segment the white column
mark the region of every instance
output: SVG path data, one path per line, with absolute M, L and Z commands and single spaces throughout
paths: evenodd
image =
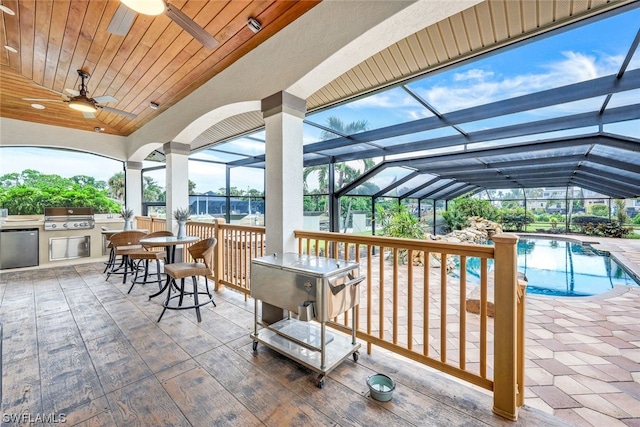
M 143 192 L 142 183 L 142 170 L 143 164 L 140 162 L 127 161 L 125 165 L 125 204 L 127 208 L 133 209 L 135 215 L 142 215 L 142 196 Z
M 285 92 L 279 92 L 262 100 L 262 110 L 265 121 L 266 149 L 266 188 L 265 193 L 266 209 L 266 249 L 268 253 L 297 252 L 297 247 L 293 233 L 294 230 L 303 228 L 303 121 L 306 109 L 306 101 Z
M 190 145 L 176 142 L 168 142 L 163 145 L 166 161 L 166 207 L 167 211 L 166 226 L 166 230 L 172 230 L 175 234 L 177 231 L 177 222 L 173 218 L 173 212 L 178 208 L 187 208 L 189 205 L 188 182 L 188 157 L 190 150 Z

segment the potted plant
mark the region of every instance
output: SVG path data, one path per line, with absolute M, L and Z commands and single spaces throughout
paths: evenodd
M 173 212 L 175 220 L 178 222 L 178 229 L 177 238 L 182 238 L 186 237 L 186 227 L 185 229 L 186 222 L 191 216 L 189 208 L 178 208 Z
M 129 208 L 123 208 L 121 212 L 121 216 L 125 221 L 124 230 L 131 230 L 131 222 L 134 216 L 134 212 L 133 209 Z

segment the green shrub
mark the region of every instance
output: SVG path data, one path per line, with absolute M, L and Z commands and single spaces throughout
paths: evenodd
M 574 215 L 572 218 L 572 223 L 576 225 L 583 225 L 589 223 L 597 224 L 609 222 L 609 219 L 598 216 L 588 215 Z
M 381 218 L 382 230 L 382 235 L 390 237 L 394 237 L 420 239 L 424 239 L 428 228 L 424 225 L 404 206 L 399 205 L 391 209 L 378 209 L 378 217 Z
M 608 217 L 609 215 L 609 208 L 607 205 L 601 204 L 596 204 L 589 206 L 588 212 L 592 215 L 603 217 Z
M 629 218 L 626 212 L 626 205 L 625 200 L 620 199 L 616 199 L 618 200 L 615 200 L 616 214 L 617 219 L 620 224 L 625 224 L 629 219 Z
M 476 216 L 493 221 L 497 220 L 499 216 L 499 212 L 489 201 L 465 197 L 455 198 L 449 205 L 449 208 L 443 213 L 443 217 L 447 224 L 449 230 L 459 230 L 469 226 L 468 218 Z
M 408 210 L 406 206 L 402 205 L 398 205 L 390 209 L 385 209 L 382 207 L 378 207 L 377 217 L 379 217 L 382 225 L 382 235 L 390 237 L 418 239 L 425 239 L 425 236 L 428 231 L 428 227 L 424 224 Z M 398 264 L 403 264 L 407 262 L 408 250 L 400 250 L 398 254 Z
M 523 208 L 517 208 L 513 209 L 503 209 L 500 213 L 500 218 L 503 225 L 503 229 L 506 231 L 516 231 L 520 232 L 525 229 L 527 225 L 534 222 L 534 217 L 532 213 L 528 212 Z
M 548 214 L 544 213 L 540 213 L 542 214 L 537 215 L 536 220 L 538 222 L 549 222 L 550 218 Z
M 637 213 L 633 219 L 633 224 L 640 224 L 640 213 L 638 213 L 638 215 Z
M 611 221 L 602 222 L 595 224 L 590 222 L 582 226 L 582 232 L 587 235 L 621 238 L 625 237 L 633 231 L 630 227 L 625 227 L 621 226 L 619 222 L 615 220 Z

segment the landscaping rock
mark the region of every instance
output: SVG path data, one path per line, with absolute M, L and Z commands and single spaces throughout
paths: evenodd
M 465 243 L 486 244 L 494 234 L 503 232 L 500 224 L 478 217 L 469 217 L 470 226 L 462 230 L 456 230 L 444 236 L 436 235 L 429 235 L 427 239 L 438 241 L 443 241 L 455 243 Z M 424 266 L 424 252 L 415 252 L 412 260 L 413 266 Z M 441 257 L 439 253 L 431 253 L 430 266 L 434 268 L 440 268 L 441 264 Z M 451 256 L 447 258 L 447 272 L 455 271 L 456 265 L 454 258 Z

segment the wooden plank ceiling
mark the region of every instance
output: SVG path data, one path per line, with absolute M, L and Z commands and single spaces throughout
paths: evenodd
M 262 0 L 231 1 L 173 0 L 168 2 L 179 8 L 218 40 L 221 44 L 209 51 L 168 17 L 164 15 L 154 17 L 138 14 L 126 37 L 112 34 L 106 30 L 120 5 L 120 0 L 2 0 L 2 4 L 15 11 L 15 16 L 0 12 L 0 35 L 3 44 L 16 48 L 17 54 L 3 48 L 0 54 L 0 116 L 10 118 L 86 130 L 103 127 L 105 133 L 128 135 L 140 128 L 163 110 L 174 104 L 313 7 L 320 1 Z M 79 89 L 78 68 L 92 75 L 87 82 L 89 97 L 108 95 L 120 100 L 103 105 L 138 115 L 135 119 L 104 111 L 98 111 L 95 118 L 84 118 L 81 112 L 70 109 L 57 92 L 68 94 L 65 89 Z M 246 25 L 249 17 L 255 17 L 262 25 L 262 30 L 255 34 Z M 24 98 L 38 98 L 52 100 L 36 102 L 45 106 L 44 110 L 35 109 Z M 149 108 L 150 102 L 159 104 L 157 111 Z

